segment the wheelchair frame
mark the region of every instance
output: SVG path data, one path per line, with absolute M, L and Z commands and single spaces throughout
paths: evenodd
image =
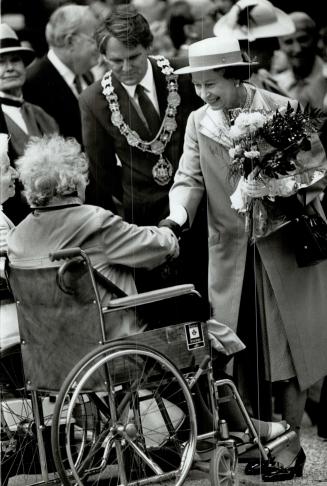
M 199 295 L 192 285 L 184 285 L 113 299 L 105 306 L 101 305 L 96 281 L 88 254 L 78 247 L 54 252 L 49 255 L 51 261 L 67 259 L 58 270 L 58 284 L 63 291 L 72 292 L 65 286 L 64 275 L 72 258 L 80 257 L 85 262 L 94 293 L 94 304 L 98 310 L 101 333 L 99 345 L 78 362 L 65 379 L 57 398 L 51 422 L 51 439 L 54 462 L 62 484 L 69 486 L 73 484 L 99 484 L 92 479 L 95 474 L 99 474 L 96 480 L 105 481 L 100 484 L 111 484 L 108 478 L 102 479 L 112 461 L 115 483 L 132 486 L 175 480 L 176 486 L 181 486 L 197 456 L 196 447 L 198 441 L 212 441 L 212 455 L 210 464 L 197 460 L 197 467 L 209 473 L 212 486 L 237 485 L 238 456 L 255 457 L 264 462 L 272 461 L 274 453 L 287 445 L 294 437 L 295 432 L 288 432 L 267 444 L 262 444 L 233 382 L 228 379 L 215 380 L 213 376 L 207 333 L 203 324 L 189 322 L 112 341 L 106 342 L 104 315 L 185 295 Z M 219 417 L 220 387 L 227 387 L 239 407 L 249 430 L 250 439 L 249 443 L 239 443 L 230 435 L 225 421 Z M 192 391 L 202 375 L 206 375 L 208 386 L 208 399 L 213 418 L 213 426 L 211 431 L 197 435 L 197 424 L 192 395 Z M 50 483 L 44 439 L 45 423 L 38 389 L 30 389 L 40 459 L 41 473 L 45 485 Z M 194 325 L 203 330 L 202 344 L 194 343 L 194 348 L 186 362 L 180 357 L 184 354 L 174 348 L 173 356 L 167 357 L 171 345 L 175 344 L 176 330 L 182 329 L 185 347 L 185 327 Z M 173 334 L 165 348 L 165 353 L 156 350 L 157 337 L 164 335 L 169 340 L 169 329 L 173 329 Z M 149 428 L 154 416 L 160 421 L 160 432 Z M 165 458 L 173 452 L 172 458 L 168 460 L 158 456 L 161 449 Z M 163 445 L 157 443 L 163 435 Z M 198 369 L 193 369 L 195 360 Z

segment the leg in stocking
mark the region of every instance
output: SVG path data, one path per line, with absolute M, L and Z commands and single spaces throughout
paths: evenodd
M 281 395 L 281 408 L 282 418 L 290 425 L 291 429 L 296 432 L 297 436 L 293 443 L 287 448 L 280 453 L 276 459 L 287 466 L 293 460 L 295 455 L 297 454 L 301 447 L 300 440 L 300 429 L 307 395 L 307 391 L 301 391 L 297 379 L 295 378 L 282 384 L 280 391 Z

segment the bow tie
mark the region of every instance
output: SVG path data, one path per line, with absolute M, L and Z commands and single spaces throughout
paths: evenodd
M 20 107 L 23 105 L 24 101 L 25 100 L 20 99 L 8 98 L 0 95 L 0 104 L 2 104 L 10 106 Z

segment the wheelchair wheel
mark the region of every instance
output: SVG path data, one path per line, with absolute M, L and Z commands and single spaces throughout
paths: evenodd
M 76 484 L 81 485 L 122 484 L 129 485 L 136 482 L 147 484 L 161 480 L 170 480 L 170 484 L 181 485 L 190 469 L 194 456 L 196 441 L 196 420 L 192 398 L 186 382 L 176 367 L 160 353 L 145 346 L 136 346 L 132 343 L 120 341 L 98 348 L 83 359 L 67 378 L 60 392 L 55 410 L 52 434 L 52 447 L 57 470 L 64 485 Z M 65 447 L 64 453 L 62 447 L 64 441 Z
M 39 452 L 33 406 L 30 393 L 24 387 L 24 380 L 20 349 L 19 345 L 1 350 L 0 363 L 0 398 L 1 432 L 0 438 L 1 454 L 1 486 L 6 486 L 11 478 L 20 475 L 19 484 L 34 484 L 42 480 Z M 42 407 L 44 422 L 44 434 L 45 447 L 48 452 L 48 469 L 54 471 L 53 460 L 51 465 L 51 439 L 50 428 L 54 406 L 51 405 L 49 396 L 39 394 L 39 399 Z
M 209 471 L 211 486 L 237 486 L 239 483 L 237 476 L 237 463 L 238 465 L 237 457 L 234 451 L 227 448 L 223 446 L 218 446 L 213 452 L 212 457 L 210 463 L 210 473 Z

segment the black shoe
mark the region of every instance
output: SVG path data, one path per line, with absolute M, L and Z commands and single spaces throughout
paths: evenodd
M 257 475 L 264 474 L 267 469 L 268 467 L 269 469 L 269 463 L 265 461 L 260 461 L 262 462 L 249 462 L 246 466 L 244 472 L 247 475 Z
M 302 477 L 303 473 L 304 465 L 306 460 L 306 456 L 302 448 L 301 448 L 297 455 L 292 462 L 289 467 L 278 466 L 278 464 L 269 466 L 263 474 L 262 478 L 264 482 L 273 482 L 291 480 L 295 477 Z

